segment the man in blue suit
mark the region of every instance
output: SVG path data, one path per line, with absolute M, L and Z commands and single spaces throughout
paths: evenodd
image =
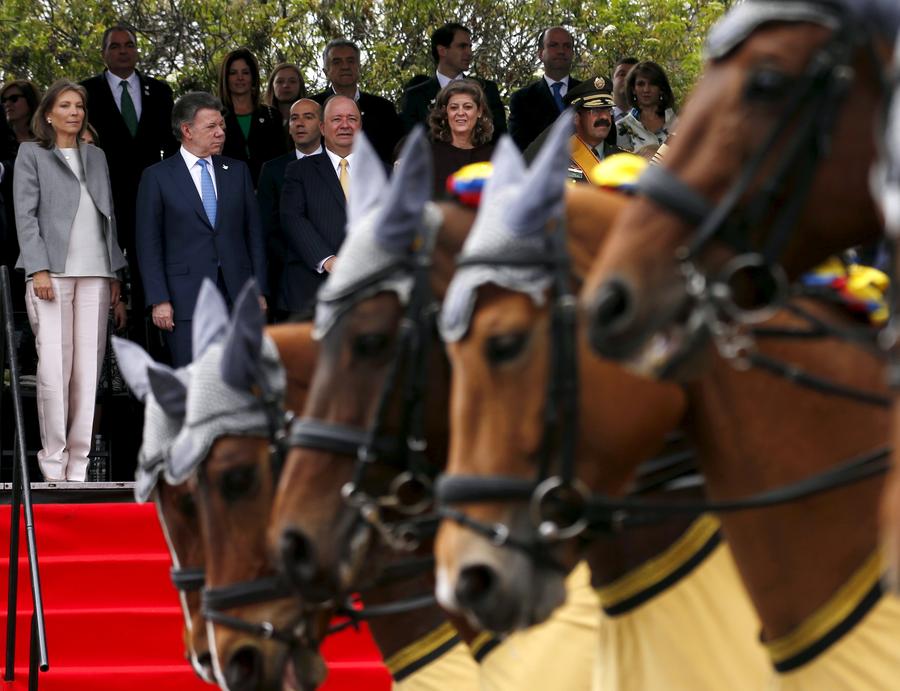
M 346 198 L 354 175 L 352 147 L 354 138 L 363 125 L 360 111 L 354 99 L 335 94 L 326 101 L 321 127 L 324 143 L 324 152 L 287 164 L 280 208 L 282 242 L 286 249 L 285 262 L 279 290 L 278 303 L 280 307 L 303 316 L 309 315 L 318 289 L 335 262 L 345 235 L 346 213 Z
M 265 248 L 258 208 L 249 171 L 245 163 L 220 156 L 225 136 L 221 101 L 206 92 L 192 92 L 183 96 L 175 103 L 172 114 L 173 131 L 181 143 L 180 153 L 145 169 L 138 189 L 136 239 L 138 259 L 148 306 L 152 306 L 152 319 L 155 326 L 165 332 L 174 365 L 178 368 L 191 362 L 191 322 L 198 293 L 204 276 L 215 281 L 229 302 L 236 298 L 246 279 L 255 278 L 262 292 L 266 292 Z

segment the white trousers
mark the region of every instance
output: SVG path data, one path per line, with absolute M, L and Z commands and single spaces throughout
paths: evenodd
M 110 279 L 97 277 L 51 277 L 54 294 L 54 300 L 41 300 L 34 294 L 33 281 L 29 280 L 26 286 L 26 305 L 30 323 L 35 336 L 38 359 L 36 383 L 37 406 L 42 447 L 37 458 L 44 478 L 49 481 L 84 481 L 89 461 L 97 385 L 105 351 L 110 292 Z

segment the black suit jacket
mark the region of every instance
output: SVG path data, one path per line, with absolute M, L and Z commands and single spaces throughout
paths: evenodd
M 128 251 L 130 265 L 134 266 L 135 201 L 141 176 L 145 169 L 176 152 L 179 147 L 172 131 L 171 120 L 173 97 L 170 87 L 163 82 L 137 72 L 141 87 L 141 114 L 136 135 L 132 137 L 118 108 L 104 72 L 81 82 L 88 94 L 88 119 L 99 135 L 98 145 L 103 149 L 107 157 L 117 224 L 118 237 L 122 247 Z
M 254 187 L 256 186 L 263 163 L 285 153 L 289 148 L 289 141 L 285 133 L 280 113 L 272 107 L 261 105 L 252 114 L 249 131 L 249 136 L 245 138 L 235 115 L 229 111 L 225 114 L 226 137 L 223 148 L 222 155 L 246 162 L 249 168 Z
M 383 162 L 389 165 L 393 162 L 394 147 L 403 135 L 403 129 L 398 115 L 393 104 L 389 101 L 377 95 L 360 91 L 358 106 L 362 115 L 362 130 Z M 331 88 L 323 92 L 309 97 L 322 105 L 334 93 Z
M 436 76 L 431 78 L 406 90 L 401 98 L 401 108 L 400 117 L 406 134 L 417 124 L 422 123 L 427 125 L 427 120 L 435 99 L 440 90 L 440 84 Z M 495 82 L 472 77 L 468 77 L 479 83 L 484 91 L 487 104 L 491 112 L 494 126 L 494 133 L 492 141 L 496 141 L 507 130 L 505 109 L 499 94 L 499 90 Z
M 550 125 L 555 121 L 560 112 L 545 79 L 541 78 L 525 87 L 514 92 L 510 99 L 509 133 L 519 149 L 523 151 Z M 571 77 L 567 86 L 570 90 L 582 82 Z
M 259 204 L 263 233 L 266 239 L 267 271 L 270 291 L 278 308 L 283 309 L 278 303 L 278 299 L 286 249 L 281 232 L 280 205 L 286 169 L 290 163 L 297 161 L 296 152 L 292 150 L 263 164 L 257 185 L 257 197 Z
M 346 215 L 346 200 L 330 158 L 325 152 L 287 164 L 280 206 L 281 236 L 285 249 L 281 288 L 276 300 L 278 308 L 301 313 L 308 309 L 327 274 L 317 272 L 318 264 L 329 256 L 338 254 L 345 235 Z

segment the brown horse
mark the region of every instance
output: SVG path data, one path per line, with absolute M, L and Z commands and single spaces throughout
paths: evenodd
M 491 205 L 520 208 L 532 201 L 538 208 L 528 208 L 524 237 L 509 232 L 507 243 L 468 247 L 461 261 L 474 260 L 473 277 L 461 276 L 463 290 L 450 291 L 472 321 L 460 327 L 452 307 L 443 323 L 452 365 L 451 446 L 446 477 L 477 483 L 514 478 L 525 482 L 526 493 L 502 502 L 473 498 L 452 505 L 454 520 L 443 521 L 437 543 L 439 600 L 451 609 L 463 609 L 482 626 L 503 632 L 540 623 L 563 599 L 562 579 L 589 541 L 587 554 L 603 603 L 611 617 L 601 626 L 601 688 L 760 688 L 766 660 L 754 639 L 757 622 L 724 548 L 710 550 L 714 521 L 670 518 L 666 524 L 610 537 L 593 533 L 536 547 L 533 489 L 545 460 L 546 423 L 551 377 L 560 390 L 566 387 L 552 337 L 559 327 L 546 295 L 530 292 L 545 279 L 546 271 L 521 276 L 488 273 L 492 263 L 513 272 L 521 247 L 531 240 L 539 252 L 545 225 L 553 220 L 554 201 L 544 197 L 546 185 L 519 181 L 511 175 L 510 194 L 481 201 L 487 221 L 479 228 L 490 238 L 499 233 Z M 680 423 L 686 404 L 680 387 L 641 379 L 591 354 L 583 338 L 578 341 L 577 379 L 581 382 L 574 447 L 579 486 L 620 495 L 633 478 L 637 464 L 661 450 L 666 434 Z M 587 271 L 607 231 L 627 201 L 621 194 L 577 185 L 567 190 L 565 212 L 566 248 L 575 285 Z M 707 603 L 706 612 L 674 611 L 681 597 Z M 498 540 L 474 526 L 507 526 L 509 541 Z M 563 421 L 572 414 L 560 400 L 552 402 Z M 566 432 L 555 430 L 558 449 Z M 493 176 L 509 174 L 496 163 Z M 558 469 L 559 456 L 553 455 L 550 469 Z M 691 584 L 682 586 L 682 577 L 690 572 Z M 624 415 L 634 416 L 634 422 L 623 424 Z
M 896 4 L 876 0 L 854 3 L 802 3 L 789 0 L 778 3 L 741 2 L 709 36 L 707 65 L 682 114 L 662 165 L 649 170 L 640 184 L 641 197 L 622 214 L 586 282 L 582 301 L 590 316 L 592 344 L 603 356 L 626 361 L 640 372 L 655 376 L 677 374 L 683 362 L 712 331 L 719 337 L 722 326 L 782 297 L 779 263 L 789 280 L 837 251 L 878 239 L 883 226 L 869 188 L 869 171 L 875 156 L 876 127 L 886 99 L 884 71 L 892 46 L 888 37 L 899 21 Z
M 163 470 L 168 452 L 183 423 L 186 392 L 184 381 L 188 375 L 183 371 L 176 373 L 157 363 L 139 345 L 113 336 L 112 343 L 123 377 L 136 397 L 145 404 L 143 442 L 139 455 L 135 487 L 136 500 L 142 503 L 152 499 L 172 561 L 172 580 L 177 590 L 185 621 L 184 638 L 186 656 L 197 673 L 205 682 L 213 683 L 213 673 L 204 617 L 201 612 L 200 591 L 204 584 L 204 555 L 195 503 L 189 488 L 183 484 L 171 484 L 164 479 Z M 160 384 L 160 378 L 151 376 L 151 369 L 172 381 L 167 394 L 154 392 L 154 383 Z
M 809 322 L 793 310 L 802 310 L 830 323 L 847 325 L 851 320 L 836 307 L 798 299 L 757 332 L 758 356 L 752 361 L 791 363 L 786 371 L 799 381 L 823 379 L 830 385 L 800 386 L 761 367 L 742 372 L 720 357 L 714 357 L 704 375 L 686 387 L 689 428 L 711 500 L 723 508 L 720 519 L 739 570 L 763 625 L 763 641 L 778 672 L 777 687 L 793 689 L 891 689 L 900 673 L 900 600 L 880 593 L 876 529 L 877 505 L 882 479 L 861 474 L 854 477 L 833 469 L 847 459 L 870 454 L 890 437 L 887 409 L 871 404 L 887 400 L 879 357 L 834 337 L 817 340 L 775 337 L 808 327 Z M 535 472 L 535 465 L 522 469 L 522 461 L 534 457 L 534 442 L 502 422 L 512 408 L 529 412 L 532 428 L 545 394 L 540 371 L 548 360 L 547 314 L 522 296 L 500 295 L 493 287 L 482 296 L 466 342 L 454 345 L 454 418 L 466 439 L 451 443 L 451 468 L 501 459 L 513 467 L 503 472 Z M 599 427 L 616 439 L 669 412 L 667 407 L 643 405 L 636 389 L 620 391 L 610 373 L 590 364 L 581 345 L 581 418 L 585 437 Z M 592 473 L 612 492 L 635 466 L 635 458 L 623 466 L 611 455 L 598 462 Z M 728 502 L 762 497 L 781 488 L 792 488 L 794 499 L 763 508 L 763 502 L 750 501 L 756 510 L 728 511 Z M 505 585 L 521 565 L 507 558 L 497 579 Z M 439 536 L 439 560 L 448 559 L 443 534 Z M 523 522 L 507 514 L 511 535 Z M 505 517 L 495 511 L 482 516 L 486 523 Z M 529 387 L 505 386 L 506 379 L 528 382 Z M 489 599 L 502 605 L 508 598 L 494 591 Z M 595 408 L 607 411 L 603 420 L 595 418 Z M 830 387 L 843 390 L 853 398 L 834 394 Z M 480 426 L 469 418 L 481 412 Z M 804 485 L 821 491 L 806 492 Z
M 900 231 L 900 81 L 895 87 L 891 108 L 888 118 L 883 145 L 881 149 L 883 156 L 873 176 L 889 236 L 895 248 Z M 888 565 L 888 581 L 894 592 L 900 592 L 900 465 L 895 451 L 893 472 L 889 477 L 882 503 L 882 524 L 883 545 Z M 897 369 L 898 345 L 896 341 L 898 324 L 898 304 L 895 296 L 887 332 L 896 342 L 887 344 L 890 348 L 892 360 L 890 374 L 894 388 L 898 385 L 898 373 Z M 900 409 L 895 400 L 894 413 L 894 449 L 900 449 Z M 892 280 L 896 283 L 900 274 L 900 256 L 895 249 Z M 900 47 L 895 52 L 895 70 L 900 66 Z M 896 284 L 893 291 L 896 297 Z
M 431 300 L 420 295 L 427 291 L 437 300 L 443 295 L 454 268 L 454 261 L 471 225 L 474 212 L 453 204 L 438 204 L 420 212 L 432 188 L 425 184 L 416 203 L 419 183 L 428 177 L 415 171 L 395 174 L 390 191 L 381 193 L 398 209 L 407 209 L 408 218 L 399 213 L 377 227 L 384 246 L 394 246 L 393 255 L 373 240 L 368 244 L 372 227 L 350 231 L 339 261 L 339 272 L 320 293 L 317 320 L 322 336 L 322 347 L 304 417 L 339 433 L 354 430 L 375 430 L 376 448 L 387 448 L 389 438 L 412 439 L 410 451 L 421 450 L 422 456 L 410 453 L 405 464 L 397 463 L 398 452 L 365 465 L 363 473 L 352 454 L 294 449 L 288 458 L 273 515 L 271 543 L 282 555 L 285 572 L 299 587 L 301 594 L 312 600 L 338 599 L 354 589 L 362 589 L 366 606 L 375 601 L 366 587 L 387 568 L 384 545 L 396 542 L 392 527 L 417 520 L 393 509 L 404 492 L 397 489 L 396 480 L 411 468 L 425 485 L 444 465 L 447 451 L 447 414 L 449 371 L 436 331 L 426 320 L 433 312 Z M 506 656 L 493 652 L 485 670 L 471 669 L 464 680 L 447 678 L 431 682 L 442 688 L 520 688 L 528 682 L 519 670 L 533 667 L 522 662 L 492 678 L 493 660 L 521 658 L 514 646 Z M 402 270 L 391 276 L 385 267 L 399 269 L 397 259 L 407 258 L 410 245 L 431 258 L 428 275 L 419 274 L 411 295 L 402 282 L 408 273 Z M 438 607 L 409 619 L 409 628 L 421 636 L 448 617 Z M 407 595 L 434 591 L 433 569 L 409 583 L 399 584 L 394 590 Z M 423 407 L 416 408 L 409 365 L 418 363 L 428 390 Z M 396 630 L 392 642 L 377 618 L 370 625 L 386 658 L 396 657 Z M 423 533 L 417 554 L 431 554 L 431 537 Z M 589 683 L 590 665 L 582 665 L 580 681 L 572 688 L 583 688 Z M 423 350 L 405 349 L 412 328 Z M 464 627 L 460 635 L 477 646 L 479 642 Z M 587 631 L 596 631 L 596 610 L 592 611 Z M 428 152 L 406 153 L 406 161 Z M 360 509 L 357 492 L 368 496 Z M 356 493 L 347 493 L 349 483 L 355 484 Z M 371 223 L 371 213 L 358 215 Z
M 266 555 L 265 534 L 279 470 L 276 434 L 283 423 L 283 411 L 302 408 L 317 350 L 308 324 L 275 325 L 264 330 L 256 295 L 249 289 L 238 298 L 227 333 L 218 338 L 204 336 L 204 328 L 223 331 L 213 314 L 227 320 L 224 302 L 212 288 L 205 286 L 198 300 L 198 312 L 204 314 L 206 323 L 195 329 L 194 338 L 208 344 L 196 349 L 187 391 L 185 425 L 172 447 L 166 479 L 186 484 L 193 499 L 206 576 L 202 610 L 211 645 L 213 669 L 219 685 L 232 691 L 281 690 L 285 682 L 309 689 L 324 672 L 322 660 L 301 645 L 289 623 L 278 616 L 280 605 L 292 595 L 278 578 Z M 290 666 L 284 679 L 289 650 L 305 663 L 295 676 Z

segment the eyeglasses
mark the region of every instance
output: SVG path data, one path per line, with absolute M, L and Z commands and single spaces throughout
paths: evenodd
M 8 102 L 15 104 L 21 99 L 24 98 L 24 95 L 18 94 L 14 94 L 12 95 L 0 97 L 0 104 L 4 104 Z

